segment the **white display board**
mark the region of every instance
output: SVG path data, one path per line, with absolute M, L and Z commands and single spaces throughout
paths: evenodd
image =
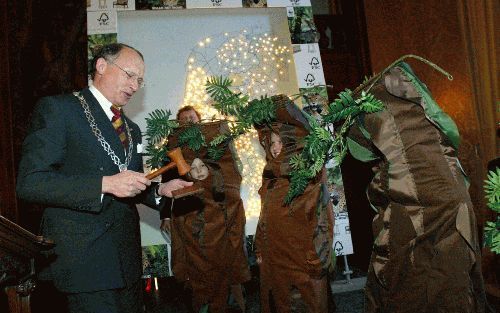
M 335 214 L 334 239 L 333 244 L 334 251 L 337 256 L 348 255 L 353 254 L 353 250 L 352 241 L 349 222 L 348 211 L 336 213 Z
M 88 34 L 98 34 L 117 33 L 117 10 L 104 10 L 102 11 L 91 11 L 87 12 L 87 30 Z
M 186 7 L 187 9 L 198 8 L 241 8 L 242 6 L 242 1 L 240 0 L 186 0 Z
M 320 85 L 326 85 L 321 59 L 318 43 L 314 43 L 312 44 L 301 44 L 293 45 L 294 57 L 296 67 L 296 71 L 299 88 L 309 88 Z
M 117 10 L 135 10 L 135 0 L 87 0 L 87 11 L 93 11 L 112 10 L 116 11 Z
M 348 210 L 342 178 L 342 174 L 335 161 L 332 159 L 326 165 L 328 172 L 328 188 L 331 201 L 333 205 L 334 216 L 333 247 L 336 256 L 349 255 L 354 253 L 350 228 Z
M 270 7 L 310 7 L 311 5 L 311 1 L 309 0 L 267 0 L 267 6 Z

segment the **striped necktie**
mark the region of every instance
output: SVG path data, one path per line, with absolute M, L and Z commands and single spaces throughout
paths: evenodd
M 128 144 L 128 140 L 127 137 L 124 123 L 121 117 L 121 109 L 115 105 L 111 105 L 111 110 L 113 114 L 111 121 L 116 132 L 117 133 L 124 148 L 127 148 Z

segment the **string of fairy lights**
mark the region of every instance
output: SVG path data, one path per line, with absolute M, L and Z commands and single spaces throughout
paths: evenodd
M 232 79 L 232 89 L 247 95 L 252 99 L 268 94 L 275 94 L 279 87 L 279 81 L 288 75 L 288 66 L 291 61 L 291 54 L 290 49 L 287 45 L 279 43 L 278 38 L 267 33 L 257 33 L 258 26 L 252 31 L 245 29 L 238 32 L 220 34 L 202 39 L 192 51 L 188 58 L 186 87 L 182 106 L 191 105 L 200 113 L 203 119 L 219 119 L 223 118 L 211 105 L 211 101 L 205 89 L 207 78 L 211 76 L 222 76 Z M 253 128 L 251 131 L 235 140 L 235 147 L 241 164 L 242 186 L 242 198 L 244 198 L 246 217 L 258 217 L 260 213 L 260 198 L 258 194 L 262 179 L 262 171 L 266 163 L 258 138 L 257 132 Z

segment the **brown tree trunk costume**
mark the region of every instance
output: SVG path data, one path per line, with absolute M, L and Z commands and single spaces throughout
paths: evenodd
M 375 175 L 367 191 L 368 198 L 378 213 L 373 222 L 373 232 L 375 240 L 366 287 L 366 312 L 422 312 L 435 313 L 486 312 L 485 298 L 480 266 L 480 250 L 478 242 L 476 222 L 464 174 L 457 158 L 458 132 L 454 123 L 436 104 L 427 89 L 413 73 L 407 64 L 401 63 L 375 82 L 370 92 L 385 105 L 385 110 L 371 114 L 366 114 L 360 123 L 350 129 L 350 152 L 360 160 L 379 159 L 373 168 Z
M 222 158 L 215 162 L 208 159 L 206 148 L 202 148 L 196 152 L 186 147 L 182 147 L 183 156 L 189 164 L 196 158 L 201 159 L 209 169 L 209 176 L 203 180 L 195 180 L 195 185 L 205 188 L 203 193 L 174 200 L 171 213 L 172 223 L 171 235 L 172 239 L 172 266 L 174 274 L 177 280 L 186 281 L 193 291 L 193 306 L 197 313 L 204 304 L 209 304 L 209 310 L 214 313 L 225 312 L 230 285 L 239 284 L 251 278 L 244 247 L 245 215 L 240 193 L 241 177 L 236 166 L 231 149 L 226 146 Z M 201 128 L 207 143 L 227 127 L 226 122 L 213 122 L 209 123 L 197 124 Z M 179 135 L 186 127 L 182 127 L 169 138 L 169 147 L 177 146 Z
M 262 186 L 259 192 L 261 196 L 262 206 L 256 233 L 256 245 L 257 255 L 263 260 L 260 265 L 261 299 L 261 312 L 266 313 L 273 311 L 281 313 L 294 312 L 324 313 L 328 311 L 327 297 L 327 273 L 332 261 L 333 219 L 333 212 L 326 185 L 325 170 L 309 183 L 304 193 L 294 199 L 290 205 L 285 205 L 284 201 L 289 185 L 289 170 L 288 162 L 291 156 L 300 152 L 303 147 L 300 140 L 308 134 L 308 123 L 298 108 L 286 96 L 277 96 L 272 99 L 279 104 L 276 120 L 271 126 L 263 125 L 257 127 L 261 143 L 266 152 L 267 165 L 264 169 Z M 274 160 L 270 153 L 270 136 L 273 131 L 280 136 L 283 144 L 281 152 Z

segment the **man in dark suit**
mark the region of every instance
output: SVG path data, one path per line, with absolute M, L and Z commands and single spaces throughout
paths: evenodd
M 141 155 L 141 133 L 139 127 L 122 113 L 121 108 L 126 105 L 135 92 L 144 85 L 143 79 L 145 68 L 142 53 L 125 44 L 111 44 L 103 47 L 97 52 L 93 62 L 93 85 L 77 93 L 43 98 L 39 101 L 33 114 L 31 126 L 23 145 L 23 155 L 20 164 L 17 185 L 18 196 L 25 200 L 46 205 L 42 220 L 42 234 L 57 244 L 48 256 L 50 263 L 41 274 L 42 278 L 51 279 L 59 290 L 67 295 L 70 312 L 108 313 L 143 312 L 142 295 L 140 279 L 142 273 L 139 220 L 135 204 L 141 202 L 158 209 L 161 207 L 161 196 L 170 196 L 172 191 L 192 184 L 176 178 L 154 188 L 142 172 L 143 163 Z

